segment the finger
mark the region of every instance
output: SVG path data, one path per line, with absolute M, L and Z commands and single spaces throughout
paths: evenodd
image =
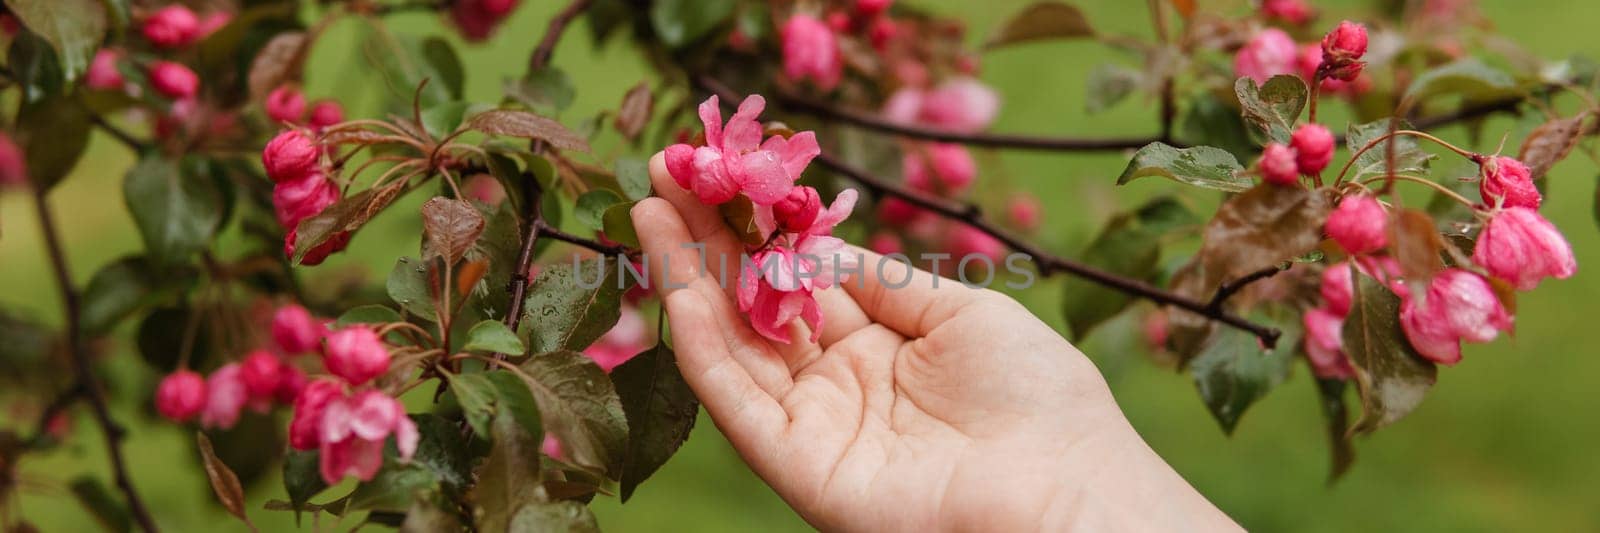
M 744 368 L 761 388 L 774 395 L 782 394 L 792 386 L 791 374 L 782 357 L 770 348 L 767 342 L 749 327 L 726 292 L 717 283 L 717 266 L 703 263 L 699 248 L 690 245 L 689 231 L 673 206 L 660 199 L 650 198 L 638 203 L 631 212 L 645 255 L 642 260 L 649 271 L 652 284 L 666 297 L 679 292 L 696 292 L 706 303 L 706 310 L 717 324 L 712 331 L 723 338 L 728 345 L 724 348 Z
M 852 245 L 847 253 L 859 254 L 862 273 L 841 285 L 869 319 L 882 324 L 910 338 L 921 337 L 958 312 L 963 306 L 978 300 L 983 292 L 914 267 L 899 258 L 888 258 Z
M 774 398 L 755 383 L 751 376 L 732 355 L 726 342 L 718 333 L 720 326 L 710 310 L 710 304 L 700 292 L 684 290 L 665 295 L 664 302 L 672 329 L 678 364 L 686 381 L 721 430 L 740 452 L 751 458 L 765 450 L 776 450 L 775 441 L 787 425 L 787 415 Z

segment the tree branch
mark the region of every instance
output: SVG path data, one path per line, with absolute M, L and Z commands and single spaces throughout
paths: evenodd
M 157 532 L 158 528 L 132 483 L 127 471 L 121 447 L 124 431 L 111 417 L 105 396 L 94 376 L 91 360 L 83 341 L 80 320 L 80 301 L 71 279 L 65 255 L 44 190 L 35 188 L 33 195 L 42 233 L 47 246 L 55 279 L 60 290 L 65 318 L 65 333 L 68 343 L 71 365 L 76 377 L 77 386 L 81 387 L 92 408 L 96 420 L 102 431 L 116 484 L 124 494 L 131 514 L 140 527 L 147 532 Z
M 551 20 L 544 35 L 530 57 L 529 66 L 529 73 L 538 71 L 547 66 L 557 44 L 568 26 L 573 20 L 590 6 L 593 0 L 574 0 Z
M 1247 274 L 1231 281 L 1227 281 L 1220 285 L 1206 307 L 1220 311 L 1226 300 L 1252 283 L 1270 278 L 1287 269 L 1278 265 L 1274 265 Z

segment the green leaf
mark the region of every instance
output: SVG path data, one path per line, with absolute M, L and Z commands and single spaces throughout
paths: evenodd
M 593 230 L 601 230 L 604 226 L 602 218 L 607 209 L 625 201 L 613 191 L 606 189 L 595 189 L 585 193 L 577 199 L 574 215 L 578 221 Z
M 1356 383 L 1363 407 L 1361 416 L 1350 431 L 1354 433 L 1367 433 L 1394 422 L 1412 411 L 1422 400 L 1436 380 L 1436 366 L 1418 355 L 1404 335 L 1399 322 L 1399 298 L 1381 283 L 1365 274 L 1356 273 L 1351 310 L 1345 321 L 1342 336 L 1344 349 L 1356 371 Z
M 0 383 L 19 391 L 27 390 L 26 385 L 43 383 L 38 378 L 48 375 L 53 376 L 60 374 L 59 359 L 54 356 L 59 337 L 56 331 L 31 317 L 24 317 L 13 311 L 0 308 L 0 339 L 5 339 L 0 344 Z
M 525 505 L 538 503 L 546 498 L 541 482 L 541 454 L 542 435 L 536 423 L 532 428 L 518 423 L 511 413 L 502 413 L 492 419 L 492 447 L 478 471 L 478 482 L 473 491 L 480 531 L 522 531 L 508 527 L 518 509 Z M 506 372 L 493 373 L 519 379 Z
M 421 113 L 421 119 L 424 130 L 435 139 L 442 139 L 448 136 L 461 126 L 470 109 L 474 107 L 472 103 L 461 101 L 448 101 L 424 108 Z
M 1091 114 L 1099 113 L 1116 105 L 1133 92 L 1139 85 L 1142 75 L 1139 71 L 1123 66 L 1111 63 L 1103 63 L 1090 72 L 1087 81 L 1085 112 Z
M 47 191 L 70 173 L 83 154 L 87 145 L 92 124 L 87 110 L 69 95 L 57 94 L 22 106 L 16 121 L 16 142 L 23 150 L 30 178 L 35 187 Z
M 530 74 L 519 80 L 507 80 L 504 90 L 508 96 L 538 113 L 555 116 L 570 107 L 576 95 L 576 89 L 568 75 L 561 68 L 547 66 Z
M 73 479 L 69 485 L 69 489 L 78 501 L 104 530 L 114 532 L 132 531 L 132 519 L 122 504 L 119 496 L 113 496 L 101 481 L 87 474 Z
M 1468 57 L 1426 71 L 1416 77 L 1406 91 L 1404 99 L 1415 102 L 1423 99 L 1446 94 L 1459 94 L 1466 98 L 1474 100 L 1485 100 L 1515 94 L 1517 84 L 1510 74 L 1486 64 L 1476 58 Z
M 470 441 L 462 437 L 458 423 L 433 413 L 420 413 L 409 415 L 418 428 L 419 440 L 412 462 L 430 469 L 443 486 L 457 495 L 465 493 L 473 482 L 472 469 L 475 457 L 469 448 Z
M 507 326 L 500 321 L 491 319 L 479 322 L 470 329 L 467 335 L 467 342 L 463 349 L 509 354 L 521 354 L 526 351 L 520 338 Z
M 1160 142 L 1154 142 L 1140 149 L 1118 179 L 1117 185 L 1124 185 L 1138 178 L 1149 176 L 1163 176 L 1185 184 L 1211 189 L 1233 192 L 1241 192 L 1250 188 L 1254 184 L 1251 179 L 1240 174 L 1245 170 L 1233 155 L 1221 149 L 1207 146 L 1180 149 Z
M 694 424 L 699 407 L 697 399 L 682 377 L 672 350 L 663 342 L 640 354 L 612 370 L 611 377 L 621 401 L 628 425 L 627 448 L 622 460 L 620 498 L 625 503 L 640 484 L 664 464 L 687 439 Z
M 376 304 L 371 304 L 353 308 L 340 315 L 334 324 L 341 328 L 356 324 L 381 324 L 399 322 L 404 320 L 398 312 L 388 306 Z
M 455 98 L 461 98 L 464 94 L 464 70 L 456 51 L 449 41 L 437 36 L 429 36 L 421 41 L 420 54 L 424 62 L 436 77 L 430 78 L 430 83 L 439 83 Z
M 17 33 L 8 51 L 8 65 L 11 70 L 11 76 L 22 91 L 23 102 L 35 102 L 47 96 L 62 93 L 64 77 L 54 51 L 50 44 L 41 37 L 30 31 L 22 31 Z
M 1160 244 L 1174 233 L 1191 232 L 1197 229 L 1202 221 L 1179 201 L 1171 197 L 1158 197 L 1134 211 L 1117 215 L 1078 258 L 1087 264 L 1135 279 L 1150 280 L 1159 273 Z M 1129 295 L 1076 277 L 1068 277 L 1063 284 L 1063 313 L 1074 339 L 1083 339 L 1093 328 L 1118 314 L 1134 301 Z
M 713 29 L 725 22 L 732 14 L 735 4 L 734 0 L 662 0 L 650 3 L 649 19 L 656 33 L 667 46 L 674 48 L 680 48 L 700 39 Z
M 628 202 L 615 205 L 607 209 L 602 218 L 602 229 L 609 240 L 637 249 L 640 245 L 630 212 L 637 202 Z
M 1293 75 L 1281 75 L 1273 77 L 1259 88 L 1250 77 L 1239 78 L 1235 84 L 1235 91 L 1242 108 L 1242 115 L 1258 145 L 1273 142 L 1288 144 L 1296 122 L 1307 103 L 1308 89 L 1304 81 Z
M 1351 180 L 1378 175 L 1386 175 L 1388 144 L 1394 143 L 1395 159 L 1394 172 L 1402 174 L 1426 175 L 1429 163 L 1435 156 L 1422 150 L 1415 138 L 1408 136 L 1398 136 L 1373 144 L 1376 140 L 1388 134 L 1390 127 L 1390 119 L 1382 119 L 1364 124 L 1353 124 L 1348 127 L 1347 144 L 1354 151 L 1373 145 L 1355 160 L 1350 171 Z M 1402 121 L 1396 126 L 1397 130 L 1413 129 L 1409 123 Z
M 1001 47 L 1031 41 L 1093 37 L 1095 32 L 1080 9 L 1070 4 L 1056 1 L 1042 1 L 1033 3 L 1014 15 L 985 43 L 984 48 L 990 50 Z
M 587 347 L 615 325 L 620 316 L 621 294 L 619 267 L 606 265 L 610 258 L 600 257 L 584 261 L 575 268 L 573 262 L 564 262 L 542 269 L 525 300 L 525 323 L 529 324 L 531 332 L 529 345 L 531 353 L 541 353 L 559 350 L 580 350 Z
M 199 274 L 187 267 L 159 273 L 141 256 L 126 256 L 106 265 L 91 278 L 83 294 L 82 327 L 87 335 L 96 336 L 109 332 L 118 322 L 140 310 L 174 300 L 191 286 Z
M 403 464 L 386 457 L 385 463 L 377 475 L 370 481 L 360 484 L 350 495 L 345 511 L 362 510 L 402 513 L 409 509 L 413 501 L 419 497 L 426 498 L 439 492 L 439 481 L 432 470 L 415 463 Z
M 1222 102 L 1217 96 L 1207 93 L 1190 99 L 1183 121 L 1183 138 L 1197 145 L 1206 145 L 1219 147 L 1234 155 L 1237 160 L 1247 160 L 1256 155 L 1257 146 L 1251 138 L 1243 119 L 1237 109 Z
M 1297 321 L 1266 321 L 1284 332 L 1275 349 L 1265 351 L 1254 334 L 1234 328 L 1218 328 L 1209 343 L 1190 363 L 1189 369 L 1203 401 L 1226 433 L 1232 433 L 1238 421 L 1250 406 L 1287 378 L 1299 343 L 1300 332 Z
M 62 72 L 68 82 L 74 80 L 87 69 L 106 32 L 108 25 L 106 6 L 99 0 L 5 0 L 5 4 L 23 25 L 49 42 L 56 52 Z
M 387 293 L 407 314 L 429 321 L 437 321 L 435 295 L 439 293 L 433 281 L 429 266 L 426 262 L 408 257 L 400 257 L 386 282 Z
M 450 375 L 448 379 L 450 388 L 463 412 L 468 423 L 478 435 L 489 435 L 490 423 L 494 415 L 495 390 L 493 384 L 484 373 Z
M 649 197 L 653 191 L 648 170 L 648 161 L 636 157 L 622 156 L 615 161 L 614 170 L 619 185 L 628 199 L 638 201 Z
M 619 472 L 629 433 L 626 417 L 611 380 L 593 361 L 580 353 L 569 351 L 553 351 L 532 356 L 520 365 L 526 377 L 546 432 L 557 436 L 572 463 L 603 468 L 615 478 Z
M 449 46 L 430 45 L 426 42 L 437 38 L 423 39 L 410 35 L 402 35 L 389 32 L 374 32 L 363 44 L 365 55 L 374 61 L 388 88 L 389 95 L 396 107 L 409 110 L 415 97 L 420 96 L 420 104 L 424 109 L 443 103 L 462 99 L 461 75 L 464 71 L 454 51 Z M 417 89 L 425 79 L 428 83 L 418 96 Z
M 1330 448 L 1330 464 L 1329 483 L 1331 484 L 1342 476 L 1354 462 L 1355 454 L 1353 443 L 1349 431 L 1349 414 L 1343 396 L 1347 385 L 1346 381 L 1337 379 L 1316 379 L 1319 403 L 1327 426 Z
M 520 250 L 522 225 L 510 201 L 500 203 L 489 217 L 479 245 L 489 261 L 489 269 L 483 281 L 490 290 L 489 295 L 476 299 L 487 317 L 505 317 L 509 303 L 501 288 L 508 287 L 515 269 Z M 552 239 L 541 239 L 536 243 L 535 256 L 543 249 L 540 245 L 547 246 Z
M 222 224 L 223 197 L 210 176 L 186 171 L 176 162 L 152 153 L 146 156 L 128 172 L 123 186 L 125 203 L 143 237 L 147 255 L 159 264 L 173 264 L 186 261 L 195 253 L 205 248 Z M 196 160 L 182 166 L 192 168 L 204 165 Z
M 302 451 L 291 449 L 285 457 L 283 463 L 282 477 L 285 490 L 290 500 L 290 504 L 296 515 L 296 520 L 298 525 L 301 511 L 307 510 L 306 505 L 310 499 L 326 489 L 327 485 L 320 473 L 320 456 L 318 450 Z
M 512 519 L 508 530 L 520 533 L 599 533 L 599 526 L 589 507 L 577 501 L 558 501 L 554 502 L 528 504 L 519 509 Z

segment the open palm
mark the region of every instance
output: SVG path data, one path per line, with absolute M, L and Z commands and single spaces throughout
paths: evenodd
M 810 523 L 829 530 L 1029 529 L 1117 523 L 1119 511 L 1150 514 L 1139 494 L 1169 499 L 1173 508 L 1187 510 L 1197 501 L 1206 514 L 1184 514 L 1180 523 L 1192 528 L 1202 520 L 1227 522 L 1152 454 L 1125 421 L 1098 372 L 1081 353 L 1011 299 L 991 291 L 970 288 L 859 249 L 866 273 L 815 295 L 825 315 L 819 343 L 811 345 L 805 324 L 795 321 L 791 344 L 774 343 L 754 332 L 735 304 L 732 281 L 723 284 L 701 269 L 701 243 L 711 266 L 722 257 L 735 266 L 744 248 L 713 207 L 704 206 L 670 180 L 658 155 L 649 168 L 659 197 L 640 202 L 633 214 L 655 286 L 662 292 L 684 376 L 719 427 L 754 470 Z

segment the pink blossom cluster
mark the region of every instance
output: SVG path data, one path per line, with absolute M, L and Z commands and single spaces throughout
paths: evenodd
M 519 4 L 521 0 L 456 0 L 450 4 L 450 20 L 468 41 L 479 42 L 487 40 Z
M 338 185 L 328 177 L 322 161 L 324 148 L 302 129 L 288 129 L 275 137 L 263 148 L 262 159 L 268 177 L 274 181 L 273 203 L 279 223 L 287 230 L 284 246 L 285 256 L 294 256 L 298 224 L 305 219 L 316 215 L 339 200 L 342 193 Z M 348 232 L 341 232 L 306 253 L 302 260 L 303 265 L 318 265 L 329 255 L 342 250 L 349 242 Z
M 19 186 L 28 182 L 28 175 L 25 155 L 22 149 L 7 132 L 0 131 L 0 187 Z
M 1267 183 L 1282 186 L 1296 186 L 1301 175 L 1313 176 L 1322 172 L 1331 162 L 1336 144 L 1333 134 L 1324 126 L 1314 123 L 1307 123 L 1299 126 L 1292 134 L 1289 145 L 1273 142 L 1265 146 L 1256 166 L 1257 171 Z
M 1277 28 L 1266 28 L 1259 31 L 1236 52 L 1233 63 L 1235 77 L 1251 77 L 1258 85 L 1277 75 L 1298 75 L 1309 84 L 1320 76 L 1322 83 L 1320 90 L 1324 93 L 1355 97 L 1372 90 L 1372 78 L 1363 73 L 1360 58 L 1365 54 L 1367 42 L 1366 29 L 1360 25 L 1345 20 L 1320 43 L 1297 44 L 1289 34 Z M 1270 2 L 1262 4 L 1264 13 L 1273 5 L 1300 3 L 1296 0 L 1292 2 Z M 1329 68 L 1322 69 L 1325 62 Z
M 692 192 L 702 203 L 713 205 L 727 202 L 742 194 L 754 204 L 754 222 L 763 235 L 772 235 L 768 243 L 752 253 L 752 265 L 743 265 L 737 291 L 739 308 L 749 315 L 753 328 L 765 337 L 784 344 L 792 341 L 786 326 L 798 317 L 811 327 L 813 343 L 821 332 L 822 315 L 812 293 L 832 286 L 835 268 L 854 266 L 854 258 L 844 253 L 846 244 L 831 235 L 833 228 L 850 214 L 856 200 L 855 190 L 843 190 L 830 206 L 824 207 L 816 189 L 793 184 L 820 150 L 813 132 L 799 132 L 787 138 L 777 134 L 762 140 L 763 130 L 757 118 L 764 108 L 764 99 L 756 94 L 745 99 L 724 127 L 717 97 L 713 96 L 698 107 L 704 130 L 705 146 L 675 144 L 665 150 L 666 167 L 678 185 Z
M 326 331 L 326 320 L 317 319 L 301 306 L 292 304 L 279 307 L 272 315 L 270 328 L 273 344 L 269 347 L 251 351 L 238 361 L 225 364 L 205 377 L 191 370 L 181 369 L 165 377 L 158 386 L 155 397 L 156 410 L 169 420 L 182 423 L 197 419 L 202 426 L 210 428 L 229 428 L 236 424 L 241 412 L 247 407 L 256 412 L 267 412 L 274 405 L 290 405 L 307 384 L 307 373 L 294 362 L 296 357 L 319 350 L 321 338 Z
M 307 101 L 302 91 L 297 86 L 285 85 L 277 88 L 267 94 L 263 103 L 263 109 L 267 117 L 274 122 L 294 126 L 307 126 L 314 130 L 318 131 L 344 121 L 344 110 L 337 101 L 330 99 L 322 99 L 310 104 L 309 111 Z
M 142 65 L 145 81 L 151 91 L 167 100 L 168 104 L 158 117 L 155 126 L 158 137 L 167 138 L 180 131 L 189 131 L 193 122 L 201 115 L 199 99 L 201 81 L 197 73 L 187 65 L 171 58 L 150 60 Z M 184 5 L 175 3 L 150 11 L 142 20 L 139 30 L 145 41 L 158 52 L 175 55 L 183 52 L 232 21 L 232 13 L 217 10 L 202 17 Z M 129 81 L 123 73 L 121 65 L 128 60 L 128 53 L 122 49 L 106 48 L 97 50 L 83 78 L 86 88 L 98 91 L 121 91 L 138 97 L 144 88 Z M 229 116 L 214 116 L 208 125 L 211 132 L 230 130 L 234 124 Z
M 832 91 L 842 80 L 846 65 L 841 42 L 846 36 L 861 38 L 880 51 L 901 33 L 900 26 L 887 14 L 893 0 L 856 0 L 851 8 L 830 11 L 822 19 L 812 12 L 798 10 L 790 15 L 779 28 L 779 33 L 785 76 L 794 82 L 808 81 L 816 88 L 825 91 Z M 736 48 L 749 48 L 748 36 L 737 30 L 730 39 Z

